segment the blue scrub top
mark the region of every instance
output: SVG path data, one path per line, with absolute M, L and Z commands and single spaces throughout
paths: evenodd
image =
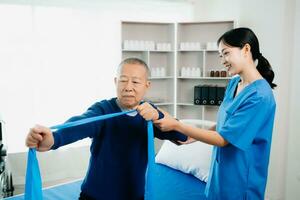
M 234 97 L 235 90 L 240 80 L 239 75 L 230 81 L 226 90 L 223 102 L 220 107 L 217 118 L 217 125 L 216 130 L 229 144 L 224 147 L 214 147 L 211 166 L 210 175 L 205 191 L 208 199 L 219 200 L 240 200 L 244 199 L 257 200 L 263 200 L 266 184 L 268 172 L 268 167 L 273 127 L 275 111 L 276 106 L 272 90 L 268 83 L 265 79 L 256 80 L 243 89 L 238 95 Z

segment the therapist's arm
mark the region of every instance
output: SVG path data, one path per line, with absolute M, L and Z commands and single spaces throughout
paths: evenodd
M 165 116 L 164 118 L 159 120 L 155 120 L 154 123 L 160 130 L 165 131 L 169 131 L 174 130 L 184 134 L 189 137 L 193 138 L 199 141 L 209 144 L 222 147 L 226 146 L 228 143 L 216 130 L 215 132 L 215 127 L 212 127 L 211 130 L 202 129 L 191 126 L 178 121 L 169 115 L 166 115 L 164 112 Z

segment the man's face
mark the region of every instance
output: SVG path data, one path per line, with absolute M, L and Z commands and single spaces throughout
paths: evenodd
M 120 104 L 123 108 L 132 109 L 134 109 L 140 102 L 143 98 L 147 90 L 150 86 L 150 82 L 147 79 L 147 72 L 144 66 L 143 66 L 139 64 L 125 64 L 122 68 L 119 75 L 115 78 L 115 82 L 117 91 L 117 97 Z

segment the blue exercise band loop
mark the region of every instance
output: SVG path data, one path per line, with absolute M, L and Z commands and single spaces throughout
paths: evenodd
M 80 125 L 93 122 L 102 120 L 114 117 L 119 116 L 130 113 L 135 112 L 137 111 L 135 110 L 131 110 L 127 111 L 116 113 L 109 114 L 93 117 L 88 118 L 72 122 L 65 123 L 63 124 L 57 125 L 50 127 L 51 130 L 55 130 L 62 129 L 66 128 Z

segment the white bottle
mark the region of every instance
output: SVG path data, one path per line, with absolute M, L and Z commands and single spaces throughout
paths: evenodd
M 123 44 L 123 48 L 124 50 L 128 49 L 128 40 L 124 40 Z
M 181 69 L 181 77 L 186 77 L 186 69 L 187 68 L 183 67 Z
M 191 68 L 189 67 L 187 67 L 186 73 L 186 77 L 191 77 Z
M 145 41 L 141 40 L 140 43 L 140 50 L 145 50 Z
M 150 50 L 155 50 L 155 42 L 153 41 L 149 42 L 151 43 L 150 48 Z
M 196 68 L 196 75 L 197 77 L 201 77 L 201 73 L 200 68 Z
M 184 50 L 185 45 L 184 44 L 182 41 L 180 44 L 180 50 Z
M 161 76 L 164 77 L 166 76 L 166 71 L 165 67 L 162 67 L 161 70 Z
M 161 77 L 161 68 L 159 67 L 157 67 L 157 77 Z
M 167 51 L 171 51 L 171 43 L 167 43 Z
M 197 68 L 193 67 L 191 69 L 191 77 L 196 77 L 196 69 Z
M 156 70 L 153 66 L 153 68 L 151 68 L 151 73 L 152 77 L 156 77 Z

